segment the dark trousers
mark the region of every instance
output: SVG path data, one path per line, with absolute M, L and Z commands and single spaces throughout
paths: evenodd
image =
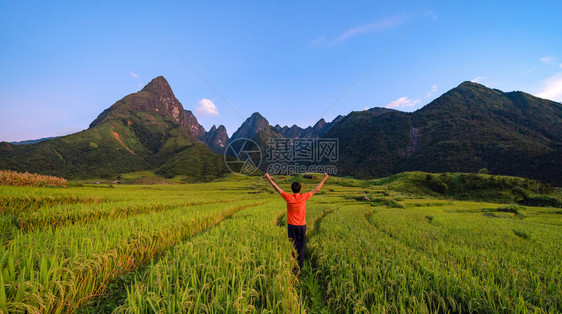
M 289 239 L 293 242 L 293 245 L 297 253 L 297 260 L 300 268 L 302 268 L 304 259 L 305 252 L 306 230 L 306 225 L 294 225 L 288 224 L 288 235 Z

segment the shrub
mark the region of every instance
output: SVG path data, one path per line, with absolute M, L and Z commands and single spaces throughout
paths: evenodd
M 386 206 L 392 208 L 405 208 L 407 207 L 403 204 L 396 201 L 392 199 L 386 198 L 374 198 L 373 200 L 372 198 L 371 206 Z
M 562 201 L 559 199 L 555 197 L 547 195 L 541 195 L 529 196 L 527 195 L 522 198 L 524 199 L 519 200 L 519 203 L 525 205 L 530 206 L 553 207 L 562 208 Z

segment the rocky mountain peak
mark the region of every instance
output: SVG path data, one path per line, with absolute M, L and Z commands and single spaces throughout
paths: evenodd
M 108 121 L 118 121 L 127 125 L 138 131 L 142 128 L 151 128 L 156 127 L 163 132 L 179 127 L 180 135 L 191 140 L 196 140 L 191 128 L 195 124 L 189 124 L 187 116 L 182 105 L 175 96 L 170 86 L 164 77 L 159 76 L 146 85 L 141 91 L 134 93 L 128 95 L 116 102 L 109 108 L 104 111 L 90 124 L 90 129 Z M 147 127 L 152 124 L 154 127 Z M 196 123 L 195 127 L 200 124 Z
M 219 125 L 218 129 L 214 124 L 209 131 L 203 136 L 202 141 L 210 147 L 214 151 L 223 154 L 228 142 L 228 137 L 226 129 L 223 125 Z
M 314 130 L 319 130 L 325 127 L 327 123 L 326 122 L 324 119 L 325 118 L 321 118 L 313 127 Z
M 234 140 L 240 138 L 250 138 L 259 132 L 269 127 L 269 123 L 267 119 L 265 119 L 259 112 L 255 112 L 247 119 L 245 121 L 240 127 L 233 135 L 231 139 Z
M 154 94 L 171 97 L 170 96 L 174 97 L 173 91 L 172 90 L 169 84 L 166 79 L 162 76 L 158 76 L 149 82 L 141 91 L 142 92 L 149 92 L 149 93 Z
M 204 127 L 200 124 L 195 116 L 191 110 L 185 110 L 185 114 L 187 119 L 187 125 L 193 135 L 201 140 L 204 136 L 206 132 L 205 131 Z

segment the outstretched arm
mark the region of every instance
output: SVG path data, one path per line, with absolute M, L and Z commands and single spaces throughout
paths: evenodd
M 312 195 L 316 194 L 321 188 L 326 180 L 329 176 L 327 173 L 324 173 L 324 175 L 322 179 L 318 185 L 310 192 Z
M 266 172 L 265 176 L 276 191 L 280 194 L 282 194 L 283 190 L 281 190 L 271 178 L 269 174 L 267 173 Z

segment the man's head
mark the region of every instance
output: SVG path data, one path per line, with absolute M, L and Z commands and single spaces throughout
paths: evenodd
M 291 191 L 292 189 L 293 193 L 299 193 L 301 189 L 301 184 L 298 182 L 293 182 L 291 186 Z

